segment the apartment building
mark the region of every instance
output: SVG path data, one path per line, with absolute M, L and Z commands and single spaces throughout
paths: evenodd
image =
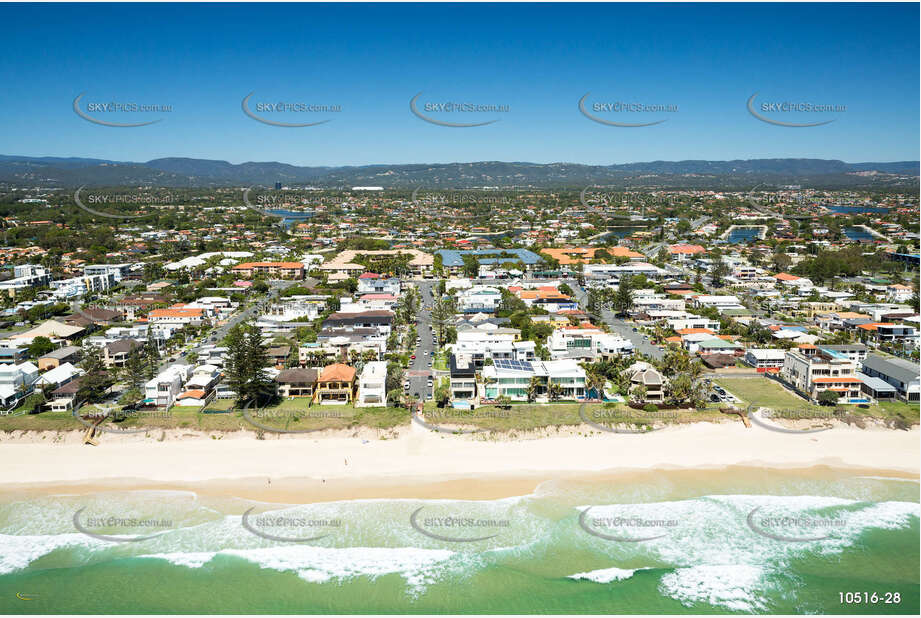
M 487 359 L 494 361 L 502 360 L 531 361 L 536 359 L 536 344 L 532 341 L 520 341 L 520 330 L 499 327 L 491 329 L 472 328 L 457 331 L 457 341 L 451 347 L 452 353 L 461 358 L 466 359 L 476 368 L 482 367 Z
M 6 291 L 10 297 L 15 296 L 17 292 L 28 288 L 39 288 L 48 286 L 51 283 L 52 277 L 51 273 L 42 266 L 29 264 L 14 267 L 14 277 L 5 281 L 0 281 L 0 291 Z
M 798 390 L 808 395 L 815 400 L 823 391 L 830 390 L 835 392 L 843 402 L 861 398 L 861 381 L 856 375 L 858 366 L 844 354 L 826 348 L 805 344 L 786 352 L 781 376 Z
M 744 306 L 736 296 L 732 295 L 696 295 L 691 300 L 693 306 L 701 308 L 708 307 L 713 307 L 722 312 L 728 309 L 744 309 Z
M 106 276 L 111 275 L 117 283 L 130 277 L 132 271 L 133 265 L 128 263 L 123 263 L 119 264 L 106 264 L 84 265 L 84 277 L 90 277 L 100 275 Z
M 256 276 L 264 276 L 270 279 L 287 279 L 304 280 L 305 270 L 303 263 L 299 262 L 246 262 L 237 265 L 232 268 L 232 272 L 237 275 L 246 278 L 252 278 Z
M 720 329 L 720 322 L 704 316 L 699 316 L 692 314 L 686 314 L 681 317 L 668 318 L 666 321 L 668 325 L 672 330 L 679 331 L 687 329 L 707 329 L 714 333 L 718 333 Z

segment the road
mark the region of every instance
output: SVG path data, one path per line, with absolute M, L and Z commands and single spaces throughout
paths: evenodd
M 211 330 L 201 343 L 186 344 L 178 354 L 171 354 L 163 357 L 162 362 L 157 370 L 158 374 L 171 364 L 186 362 L 189 353 L 197 346 L 206 343 L 211 343 L 219 345 L 233 327 L 241 323 L 258 317 L 269 303 L 275 299 L 280 291 L 293 285 L 304 283 L 296 280 L 277 280 L 268 282 L 269 288 L 266 297 L 232 316 L 226 323 Z M 169 358 L 176 358 L 171 362 Z
M 612 331 L 631 341 L 636 351 L 658 360 L 664 358 L 664 351 L 660 348 L 650 343 L 641 333 L 637 332 L 623 320 L 615 316 L 614 313 L 608 310 L 603 310 L 600 314 L 601 319 L 610 327 Z M 574 279 L 567 282 L 573 290 L 576 297 L 584 308 L 587 306 L 587 293 Z
M 691 224 L 692 232 L 698 229 L 704 225 L 709 221 L 710 221 L 710 217 L 704 216 L 690 222 Z
M 410 384 L 409 394 L 414 397 L 421 398 L 424 402 L 432 393 L 432 389 L 427 386 L 428 377 L 432 376 L 430 363 L 433 362 L 435 347 L 432 342 L 431 312 L 425 308 L 431 307 L 433 302 L 433 292 L 437 282 L 433 280 L 420 280 L 414 282 L 420 293 L 421 297 L 420 306 L 416 321 L 417 331 L 421 341 L 414 348 L 415 359 L 411 360 L 407 374 Z

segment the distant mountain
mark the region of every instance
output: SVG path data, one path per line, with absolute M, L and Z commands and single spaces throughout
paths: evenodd
M 818 159 L 765 159 L 718 161 L 693 160 L 681 161 L 659 161 L 598 166 L 569 163 L 487 162 L 437 164 L 409 164 L 330 167 L 302 167 L 276 162 L 252 162 L 233 164 L 225 161 L 187 158 L 162 158 L 140 163 L 84 158 L 0 156 L 0 182 L 17 185 L 58 187 L 147 185 L 170 187 L 190 187 L 298 184 L 333 188 L 369 185 L 406 189 L 422 186 L 428 187 L 457 188 L 486 186 L 532 188 L 582 188 L 586 186 L 746 189 L 759 184 L 768 186 L 794 184 L 819 188 L 876 188 L 917 187 L 920 162 L 856 163 Z

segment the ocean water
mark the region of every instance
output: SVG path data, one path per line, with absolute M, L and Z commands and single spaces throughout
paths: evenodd
M 86 495 L 19 496 L 6 493 L 0 503 L 0 613 L 837 613 L 918 614 L 919 604 L 919 487 L 918 482 L 822 468 L 786 471 L 732 468 L 722 470 L 634 473 L 597 480 L 545 482 L 533 494 L 497 500 L 358 500 L 299 505 L 272 504 L 186 491 L 127 491 Z

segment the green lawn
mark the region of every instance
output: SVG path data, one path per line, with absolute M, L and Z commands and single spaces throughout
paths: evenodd
M 715 383 L 721 386 L 740 399 L 746 404 L 755 403 L 767 407 L 795 407 L 800 408 L 808 403 L 803 399 L 791 393 L 775 382 L 765 377 L 739 378 L 722 377 L 714 380 Z
M 744 405 L 756 403 L 762 406 L 774 408 L 808 409 L 821 410 L 826 414 L 830 408 L 811 404 L 786 390 L 774 381 L 764 377 L 742 378 L 722 377 L 713 381 L 744 401 Z M 861 408 L 855 405 L 840 406 L 850 414 L 885 419 L 902 419 L 913 424 L 919 423 L 919 406 L 897 401 L 895 402 L 881 402 L 871 405 L 867 408 Z

